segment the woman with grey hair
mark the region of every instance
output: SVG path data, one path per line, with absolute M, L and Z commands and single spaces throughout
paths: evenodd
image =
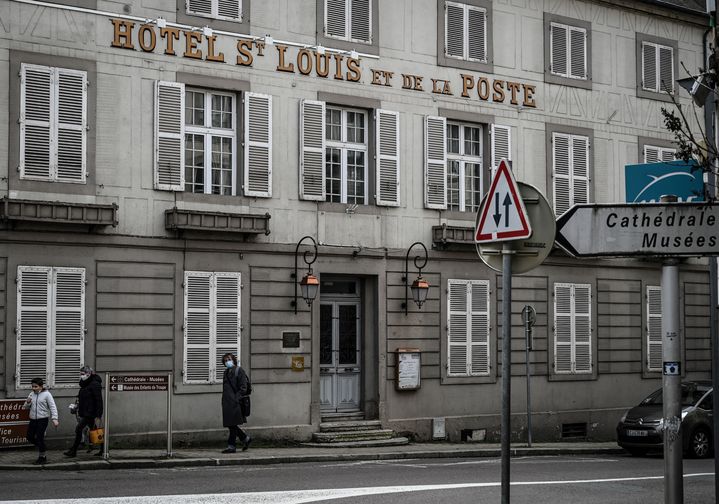
M 83 366 L 80 371 L 80 389 L 78 393 L 77 411 L 78 421 L 75 431 L 75 439 L 73 445 L 63 454 L 68 457 L 75 457 L 79 446 L 82 440 L 82 434 L 85 427 L 91 428 L 100 424 L 101 418 L 103 414 L 102 381 L 99 375 L 95 374 L 94 370 L 88 366 Z M 102 446 L 99 453 L 102 454 Z

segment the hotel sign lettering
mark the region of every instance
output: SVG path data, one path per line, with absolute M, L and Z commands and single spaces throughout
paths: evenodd
M 338 53 L 321 53 L 312 48 L 301 48 L 293 55 L 287 45 L 277 44 L 268 47 L 263 40 L 236 39 L 234 54 L 228 56 L 218 48 L 217 35 L 204 33 L 197 30 L 186 30 L 175 27 L 160 27 L 152 23 L 140 24 L 128 20 L 112 18 L 113 34 L 112 47 L 153 53 L 159 50 L 166 55 L 252 68 L 257 58 L 263 58 L 272 53 L 277 59 L 276 72 L 295 73 L 351 82 L 367 82 L 371 85 L 402 88 L 406 90 L 488 101 L 532 108 L 536 107 L 535 97 L 536 87 L 530 84 L 461 73 L 456 81 L 402 73 L 376 68 L 363 68 L 361 59 Z

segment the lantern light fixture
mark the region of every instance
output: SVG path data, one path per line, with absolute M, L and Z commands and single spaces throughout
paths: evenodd
M 422 269 L 426 266 L 428 259 L 428 255 L 427 250 L 424 244 L 420 242 L 415 242 L 408 249 L 405 260 L 405 273 L 403 279 L 405 286 L 405 300 L 402 304 L 406 316 L 408 313 L 409 289 L 412 293 L 412 299 L 420 309 L 426 300 L 430 286 L 429 282 L 422 277 Z M 408 283 L 409 278 L 408 267 L 409 258 L 412 248 L 418 245 L 423 249 L 423 257 L 417 254 L 413 260 L 415 266 L 418 270 L 418 277 L 412 283 L 411 288 Z
M 294 282 L 294 299 L 291 303 L 296 315 L 298 308 L 297 299 L 298 257 L 299 249 L 303 241 L 307 239 L 311 240 L 313 249 L 304 250 L 303 259 L 308 268 L 307 272 L 299 283 L 301 291 L 301 296 L 310 307 L 316 297 L 319 289 L 319 279 L 313 273 L 311 266 L 316 260 L 318 255 L 317 244 L 315 240 L 310 236 L 304 236 L 297 244 L 295 252 L 295 257 L 294 272 L 290 275 Z

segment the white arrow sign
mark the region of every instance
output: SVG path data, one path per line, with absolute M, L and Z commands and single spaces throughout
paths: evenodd
M 530 237 L 532 232 L 525 208 L 516 182 L 506 159 L 502 159 L 493 180 L 483 206 L 479 210 L 479 217 L 475 237 L 476 243 L 485 243 L 501 241 L 522 239 Z

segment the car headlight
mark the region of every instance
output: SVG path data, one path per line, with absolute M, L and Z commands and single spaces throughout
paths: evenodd
M 620 423 L 624 424 L 623 423 L 625 422 L 627 415 L 628 412 L 625 412 L 622 416 L 620 420 Z
M 681 420 L 683 421 L 686 416 L 689 412 L 691 410 L 687 409 L 684 409 L 686 410 L 682 410 L 681 415 Z

